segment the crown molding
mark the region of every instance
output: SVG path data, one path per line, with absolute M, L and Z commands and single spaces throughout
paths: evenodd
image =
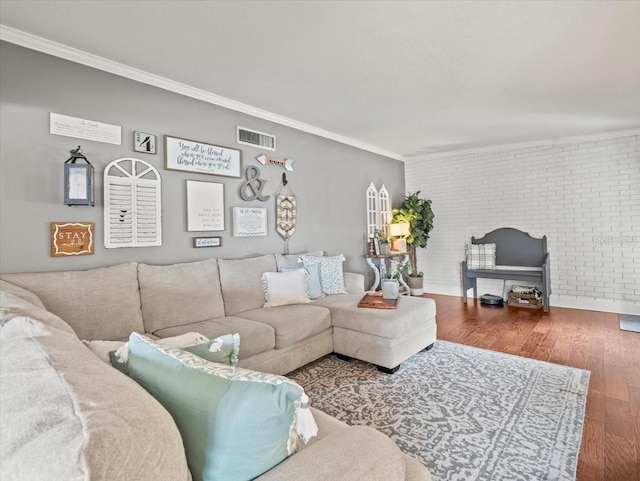
M 405 156 L 405 161 L 409 162 L 415 160 L 427 160 L 438 159 L 468 155 L 475 155 L 479 154 L 503 151 L 516 150 L 537 147 L 594 141 L 630 136 L 640 135 L 640 128 L 622 130 L 559 138 L 518 143 L 504 144 L 435 153 L 416 155 L 418 156 Z
M 56 42 L 10 27 L 0 24 L 0 40 L 14 44 L 100 70 L 172 92 L 278 124 L 311 134 L 315 135 L 379 155 L 401 161 L 405 161 L 402 154 L 385 150 L 376 146 L 354 139 L 293 119 L 221 96 L 132 67 Z

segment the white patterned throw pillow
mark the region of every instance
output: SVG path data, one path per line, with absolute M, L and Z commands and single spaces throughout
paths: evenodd
M 496 251 L 496 244 L 490 243 L 492 244 L 466 244 L 466 260 L 468 269 L 474 270 L 478 269 L 483 270 L 494 270 L 496 267 L 495 263 Z
M 320 264 L 320 274 L 323 293 L 328 295 L 335 294 L 348 294 L 345 286 L 342 262 L 346 260 L 342 254 L 337 256 L 329 257 L 300 256 L 304 267 L 308 269 L 315 264 Z

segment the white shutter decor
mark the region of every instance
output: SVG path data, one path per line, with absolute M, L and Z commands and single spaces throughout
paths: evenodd
M 378 201 L 379 215 L 379 229 L 384 229 L 386 234 L 388 235 L 387 229 L 389 224 L 391 223 L 391 206 L 390 197 L 388 192 L 384 184 L 383 184 L 378 194 L 379 202 Z
M 379 205 L 378 192 L 372 181 L 366 191 L 367 220 L 367 234 L 368 238 L 375 237 L 376 231 L 379 227 Z
M 122 158 L 111 162 L 104 170 L 104 198 L 105 248 L 162 246 L 161 205 L 161 181 L 159 173 L 153 166 L 144 161 L 132 158 Z

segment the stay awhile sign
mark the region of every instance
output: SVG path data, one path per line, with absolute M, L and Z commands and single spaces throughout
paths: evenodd
M 51 256 L 58 257 L 82 255 L 94 255 L 94 222 L 84 223 L 58 222 L 53 222 L 51 225 Z

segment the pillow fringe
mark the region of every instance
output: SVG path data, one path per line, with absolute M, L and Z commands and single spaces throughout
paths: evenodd
M 309 399 L 307 395 L 303 393 L 296 405 L 296 432 L 303 440 L 306 445 L 311 438 L 317 436 L 318 428 L 312 413 L 309 408 Z

